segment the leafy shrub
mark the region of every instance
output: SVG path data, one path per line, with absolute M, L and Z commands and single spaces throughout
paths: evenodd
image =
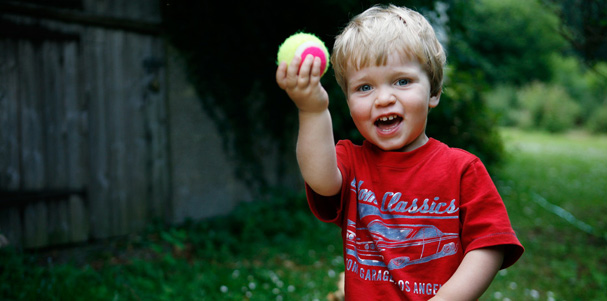
M 531 125 L 527 124 L 523 119 L 519 120 L 519 125 L 526 127 L 532 126 L 542 130 L 556 133 L 565 131 L 574 127 L 581 110 L 580 105 L 574 101 L 563 87 L 536 82 L 518 91 L 518 101 L 523 114 L 529 114 L 531 118 Z
M 458 71 L 480 70 L 486 77 L 487 82 L 491 84 L 509 84 L 522 85 L 534 80 L 548 81 L 552 74 L 551 61 L 551 55 L 567 47 L 566 42 L 556 29 L 559 25 L 559 19 L 551 10 L 544 7 L 541 1 L 511 0 L 481 0 L 477 1 L 450 1 L 451 16 L 456 15 L 461 17 L 449 20 L 450 39 L 449 52 L 449 60 L 458 60 Z
M 587 126 L 589 130 L 595 133 L 607 133 L 607 103 L 602 106 L 598 108 L 590 118 L 587 123 Z
M 552 60 L 552 64 L 554 72 L 552 80 L 550 82 L 555 85 L 563 87 L 567 92 L 581 107 L 581 113 L 579 117 L 582 123 L 587 122 L 603 102 L 604 96 L 607 92 L 607 85 L 604 84 L 607 80 L 607 63 L 598 63 L 593 66 L 586 65 L 577 58 L 569 56 L 567 57 L 555 55 Z
M 487 105 L 489 111 L 493 113 L 497 118 L 499 126 L 514 126 L 520 123 L 518 115 L 520 115 L 517 108 L 517 91 L 515 87 L 508 85 L 500 85 L 482 95 Z

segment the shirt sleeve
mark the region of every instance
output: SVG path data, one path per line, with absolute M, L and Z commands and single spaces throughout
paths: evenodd
M 334 223 L 341 226 L 342 217 L 342 213 L 344 210 L 344 202 L 343 200 L 346 194 L 347 189 L 349 189 L 347 178 L 347 170 L 345 162 L 347 162 L 348 154 L 347 147 L 344 141 L 340 141 L 336 146 L 337 159 L 338 163 L 338 167 L 342 176 L 342 186 L 340 191 L 337 195 L 328 197 L 317 194 L 307 183 L 305 185 L 307 201 L 312 212 L 320 221 Z
M 462 245 L 465 253 L 475 249 L 497 246 L 505 246 L 504 260 L 501 268 L 503 269 L 512 265 L 522 256 L 524 249 L 513 230 L 504 204 L 497 190 L 484 165 L 483 165 L 478 158 L 472 161 L 462 176 L 460 213 Z

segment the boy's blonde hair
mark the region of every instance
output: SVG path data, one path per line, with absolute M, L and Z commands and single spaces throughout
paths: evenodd
M 431 95 L 436 96 L 442 91 L 443 69 L 446 62 L 446 55 L 431 25 L 420 13 L 407 8 L 390 5 L 388 6 L 374 6 L 353 18 L 340 35 L 336 38 L 331 59 L 336 79 L 343 91 L 347 96 L 347 86 L 345 75 L 347 68 L 356 68 L 356 70 L 373 65 L 378 66 L 386 64 L 388 55 L 395 51 L 400 55 L 412 60 L 417 60 L 423 67 L 429 78 L 431 87 Z

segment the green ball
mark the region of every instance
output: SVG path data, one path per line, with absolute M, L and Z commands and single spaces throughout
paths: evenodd
M 296 55 L 302 58 L 302 63 L 307 55 L 312 55 L 321 59 L 321 76 L 325 74 L 329 68 L 329 54 L 328 50 L 322 41 L 316 36 L 312 34 L 300 32 L 290 36 L 280 45 L 277 57 L 277 65 L 285 61 L 288 65 Z

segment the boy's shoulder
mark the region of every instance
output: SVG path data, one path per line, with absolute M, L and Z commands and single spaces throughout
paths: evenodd
M 460 167 L 464 167 L 468 166 L 473 163 L 480 163 L 480 159 L 475 155 L 468 151 L 460 148 L 450 146 L 440 141 L 430 137 L 430 141 L 426 144 L 429 144 L 434 150 L 433 155 L 427 159 L 444 162 L 443 163 L 451 165 L 454 167 L 460 164 Z
M 441 144 L 444 151 L 453 156 L 470 159 L 478 159 L 478 157 L 470 152 L 466 150 L 460 148 L 454 147 L 452 147 L 444 143 L 439 141 L 432 138 L 429 139 L 434 140 Z

